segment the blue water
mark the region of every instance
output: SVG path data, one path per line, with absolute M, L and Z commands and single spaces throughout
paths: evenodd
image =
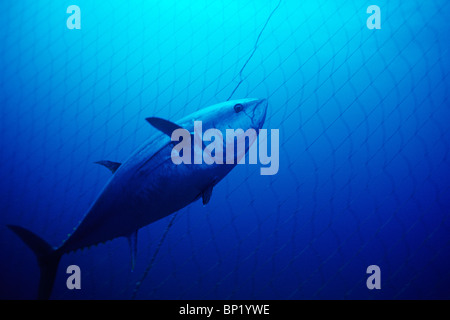
M 280 130 L 280 170 L 275 176 L 260 176 L 258 165 L 240 165 L 215 187 L 210 203 L 203 208 L 200 200 L 181 210 L 163 240 L 171 216 L 139 230 L 136 269 L 131 273 L 129 247 L 125 238 L 66 255 L 61 260 L 52 299 L 131 299 L 138 281 L 142 282 L 134 296 L 140 299 L 450 299 L 450 129 L 450 52 L 449 1 L 328 1 L 322 0 L 240 1 L 4 1 L 0 7 L 0 54 L 0 298 L 5 299 L 33 299 L 36 295 L 39 271 L 34 254 L 4 225 L 13 224 L 28 228 L 56 247 L 73 230 L 110 177 L 110 171 L 92 163 L 99 160 L 123 161 L 156 130 L 143 120 L 150 115 L 175 120 L 202 108 L 232 98 L 261 97 L 270 103 L 264 128 Z M 72 264 L 80 265 L 82 290 L 67 290 L 65 269 Z M 74 4 L 81 8 L 81 30 L 68 30 L 66 7 Z M 374 4 L 381 8 L 381 30 L 368 30 L 366 7 Z M 366 288 L 368 265 L 379 265 L 381 272 L 381 290 Z

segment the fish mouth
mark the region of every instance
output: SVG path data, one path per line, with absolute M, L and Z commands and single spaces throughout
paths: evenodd
M 265 121 L 268 104 L 268 103 L 267 99 L 258 99 L 252 111 L 251 118 L 252 124 L 254 129 L 261 129 Z

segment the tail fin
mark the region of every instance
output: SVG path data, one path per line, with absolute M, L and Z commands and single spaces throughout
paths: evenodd
M 37 258 L 40 269 L 40 277 L 38 293 L 38 299 L 43 300 L 49 299 L 51 294 L 57 270 L 61 255 L 58 251 L 54 249 L 45 241 L 33 233 L 19 226 L 11 225 L 6 226 L 10 229 L 33 251 Z

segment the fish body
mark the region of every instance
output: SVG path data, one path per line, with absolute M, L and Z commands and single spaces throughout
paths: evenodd
M 234 168 L 238 161 L 237 156 L 232 164 L 183 163 L 175 164 L 172 159 L 174 144 L 170 135 L 176 128 L 182 128 L 194 134 L 194 121 L 202 121 L 202 130 L 217 129 L 224 133 L 228 129 L 260 129 L 264 123 L 268 102 L 264 99 L 242 99 L 221 103 L 198 111 L 174 123 L 157 118 L 146 119 L 160 131 L 148 139 L 122 164 L 110 161 L 102 161 L 98 162 L 112 171 L 112 176 L 74 231 L 59 247 L 55 248 L 33 233 L 22 227 L 13 225 L 7 226 L 13 231 L 31 248 L 36 255 L 41 271 L 38 298 L 46 300 L 50 297 L 60 258 L 63 254 L 121 237 L 128 237 L 135 248 L 137 233 L 139 229 L 176 212 L 202 197 L 204 205 L 208 203 L 214 186 Z M 194 147 L 192 153 L 199 152 Z

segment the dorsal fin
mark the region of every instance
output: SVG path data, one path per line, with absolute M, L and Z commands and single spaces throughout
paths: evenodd
M 131 256 L 131 269 L 132 273 L 134 271 L 135 263 L 137 252 L 137 236 L 138 230 L 137 230 L 128 236 L 128 240 L 130 248 Z
M 174 123 L 164 119 L 156 117 L 150 117 L 145 119 L 154 127 L 164 133 L 170 137 L 171 137 L 174 130 L 179 129 L 183 129 L 182 127 Z
M 109 169 L 112 173 L 116 173 L 114 172 L 120 167 L 121 163 L 105 160 L 101 160 L 94 163 L 102 165 Z

